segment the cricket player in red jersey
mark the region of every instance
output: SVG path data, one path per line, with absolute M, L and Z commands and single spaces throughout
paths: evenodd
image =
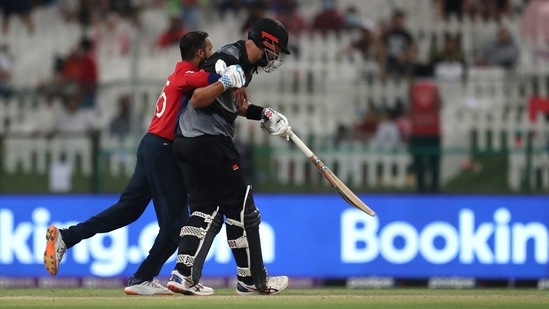
M 172 143 L 174 139 L 177 120 L 185 97 L 191 95 L 194 89 L 202 87 L 203 99 L 215 98 L 229 88 L 241 88 L 244 83 L 244 74 L 240 66 L 230 66 L 220 74 L 201 71 L 197 68 L 212 54 L 212 44 L 206 32 L 192 31 L 183 36 L 180 41 L 180 48 L 182 61 L 177 63 L 173 72 L 169 77 L 157 101 L 150 127 L 138 146 L 136 167 L 130 182 L 122 193 L 117 203 L 84 222 L 62 229 L 55 226 L 49 226 L 46 234 L 47 242 L 44 258 L 44 263 L 48 272 L 52 275 L 57 275 L 60 262 L 67 249 L 98 233 L 106 233 L 130 224 L 140 217 L 152 199 L 160 230 L 148 255 L 128 282 L 124 292 L 131 295 L 173 294 L 154 279 L 159 273 L 163 265 L 178 247 L 180 229 L 188 219 L 187 195 L 182 176 L 172 152 Z

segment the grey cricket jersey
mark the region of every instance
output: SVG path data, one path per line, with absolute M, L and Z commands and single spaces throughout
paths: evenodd
M 183 136 L 188 137 L 195 137 L 203 135 L 221 135 L 233 138 L 235 131 L 235 120 L 238 115 L 238 111 L 233 102 L 234 98 L 231 90 L 227 90 L 214 101 L 213 103 L 206 107 L 197 109 L 193 108 L 190 99 L 183 108 L 179 120 L 179 128 Z M 220 59 L 224 60 L 228 66 L 239 63 L 246 74 L 246 87 L 251 80 L 253 73 L 257 71 L 257 66 L 251 65 L 248 59 L 244 43 L 244 41 L 238 41 L 238 42 L 224 46 L 213 54 L 204 64 L 201 68 L 208 72 L 215 72 L 215 63 Z

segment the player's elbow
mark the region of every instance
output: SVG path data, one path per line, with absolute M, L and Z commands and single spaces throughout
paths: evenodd
M 210 104 L 211 103 L 206 96 L 205 96 L 199 91 L 195 91 L 192 96 L 190 101 L 191 105 L 195 108 L 201 108 L 206 106 Z
M 198 96 L 193 95 L 191 98 L 190 102 L 193 108 L 199 108 L 203 107 L 203 100 Z
M 191 104 L 194 108 L 198 108 L 205 107 L 209 105 L 214 102 L 216 98 L 224 92 L 224 87 L 221 82 L 217 82 L 206 87 L 200 88 L 195 90 L 191 98 Z

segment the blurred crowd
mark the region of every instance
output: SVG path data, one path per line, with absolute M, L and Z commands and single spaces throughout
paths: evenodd
M 11 18 L 20 18 L 31 34 L 36 30 L 31 11 L 40 6 L 56 6 L 64 20 L 80 25 L 83 38 L 63 55 L 58 55 L 52 78 L 40 84 L 39 88 L 49 96 L 62 95 L 77 91 L 84 108 L 95 106 L 94 92 L 97 87 L 98 73 L 95 57 L 109 55 L 125 55 L 130 51 L 131 34 L 140 28 L 140 12 L 149 7 L 161 7 L 166 11 L 167 25 L 154 41 L 153 50 L 176 45 L 180 37 L 189 30 L 201 29 L 204 23 L 204 15 L 216 9 L 219 20 L 232 16 L 243 17 L 241 31 L 243 36 L 255 21 L 266 16 L 275 17 L 287 27 L 290 33 L 293 56 L 300 58 L 300 37 L 316 32 L 324 35 L 346 31 L 355 31 L 361 33 L 356 40 L 345 46 L 341 46 L 341 55 L 357 52 L 365 59 L 375 61 L 378 65 L 378 74 L 382 79 L 393 78 L 407 78 L 419 74 L 466 80 L 467 65 L 514 67 L 519 60 L 519 49 L 509 30 L 501 26 L 490 41 L 486 43 L 470 57 L 463 52 L 459 35 L 447 34 L 442 50 L 431 50 L 428 63 L 419 63 L 416 39 L 407 26 L 407 12 L 395 8 L 389 20 L 376 20 L 369 18 L 354 4 L 340 5 L 337 0 L 318 0 L 316 12 L 307 19 L 302 12 L 300 1 L 293 0 L 76 0 L 2 0 L 0 8 L 3 12 L 2 34 L 9 35 Z M 441 19 L 453 18 L 474 20 L 498 19 L 515 13 L 510 0 L 432 0 Z M 7 98 L 12 92 L 9 85 L 10 71 L 14 69 L 13 58 L 9 53 L 9 46 L 3 44 L 0 49 L 0 95 Z M 523 1 L 525 7 L 530 1 Z
M 300 42 L 307 35 L 327 36 L 347 32 L 357 33 L 352 42 L 342 42 L 337 53 L 342 57 L 358 53 L 364 60 L 376 63 L 375 77 L 382 81 L 393 80 L 413 81 L 433 78 L 466 83 L 469 67 L 500 67 L 506 70 L 513 70 L 521 60 L 520 47 L 512 32 L 502 22 L 490 37 L 473 49 L 473 54 L 466 54 L 462 46 L 462 38 L 459 33 L 446 33 L 442 42 L 433 42 L 427 57 L 419 58 L 418 37 L 409 28 L 410 12 L 395 7 L 387 19 L 374 18 L 376 12 L 364 12 L 358 3 L 333 0 L 304 1 L 292 0 L 33 0 L 4 0 L 0 3 L 3 14 L 1 34 L 8 37 L 12 19 L 19 18 L 31 36 L 36 30 L 32 10 L 42 6 L 56 6 L 64 20 L 81 28 L 82 38 L 63 54 L 57 56 L 51 78 L 40 82 L 36 88 L 50 100 L 61 99 L 64 109 L 60 117 L 87 113 L 95 108 L 100 74 L 109 74 L 97 70 L 97 57 L 112 55 L 126 55 L 130 52 L 132 35 L 141 29 L 140 13 L 147 8 L 159 8 L 165 11 L 166 27 L 159 33 L 150 49 L 155 50 L 177 45 L 181 36 L 191 30 L 202 29 L 207 22 L 218 22 L 235 17 L 241 22 L 240 30 L 243 38 L 255 21 L 266 16 L 274 17 L 282 22 L 289 31 L 292 57 L 301 57 Z M 342 124 L 335 134 L 338 141 L 349 139 L 362 142 L 378 148 L 396 148 L 408 145 L 413 134 L 412 108 L 411 97 L 403 97 L 390 104 L 369 104 L 355 123 Z M 549 9 L 549 0 L 432 0 L 438 20 L 480 23 L 487 21 L 497 21 L 515 16 L 521 18 L 521 35 L 539 38 L 549 34 L 549 30 L 540 32 L 539 23 L 532 25 L 532 21 L 538 18 L 543 21 L 542 7 Z M 14 68 L 13 58 L 7 45 L 0 40 L 0 98 L 8 98 L 15 92 L 10 86 L 10 76 Z M 124 95 L 119 98 L 120 109 L 109 127 L 114 134 L 121 135 L 129 128 L 129 113 L 132 96 Z M 96 129 L 92 121 L 74 121 L 83 130 Z M 315 7 L 314 14 L 303 14 L 304 2 Z M 88 116 L 75 116 L 75 119 L 87 119 Z M 367 76 L 365 83 L 372 78 Z
M 390 20 L 376 23 L 371 20 L 358 17 L 346 20 L 357 20 L 356 27 L 362 32 L 357 40 L 340 50 L 344 54 L 357 50 L 365 59 L 372 59 L 378 63 L 378 75 L 382 80 L 391 79 L 404 79 L 409 82 L 418 80 L 431 79 L 466 83 L 468 67 L 500 67 L 510 71 L 517 65 L 520 56 L 519 47 L 508 29 L 501 24 L 496 32 L 480 46 L 476 48 L 474 55 L 466 55 L 462 47 L 462 39 L 459 33 L 445 33 L 442 44 L 431 44 L 442 48 L 431 48 L 426 60 L 419 61 L 417 39 L 407 27 L 407 12 L 400 10 L 394 10 Z M 397 148 L 408 144 L 411 135 L 410 104 L 411 97 L 403 97 L 380 108 L 380 104 L 369 104 L 369 108 L 363 112 L 363 118 L 353 125 L 348 132 L 348 137 L 361 140 L 375 147 L 388 148 Z M 434 2 L 442 19 L 455 18 L 461 19 L 468 18 L 473 21 L 490 19 L 497 20 L 511 13 L 509 1 L 453 1 L 439 0 Z M 356 15 L 356 8 L 352 7 L 346 11 Z

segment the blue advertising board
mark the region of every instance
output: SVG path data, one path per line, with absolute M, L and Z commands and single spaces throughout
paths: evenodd
M 424 278 L 436 276 L 462 276 L 491 279 L 535 279 L 549 276 L 549 196 L 474 196 L 452 195 L 423 196 L 419 195 L 361 195 L 362 199 L 377 212 L 377 216 L 373 218 L 349 206 L 337 195 L 258 195 L 254 198 L 262 214 L 261 236 L 264 258 L 269 274 L 295 277 L 336 278 L 371 276 L 387 276 L 399 278 Z M 64 227 L 83 221 L 114 203 L 118 197 L 111 195 L 67 195 L 13 196 L 0 196 L 0 276 L 47 276 L 42 260 L 45 246 L 45 231 L 48 225 L 53 224 Z M 128 226 L 107 234 L 99 234 L 80 243 L 68 251 L 60 267 L 59 276 L 130 277 L 146 255 L 158 231 L 152 204 L 140 219 Z M 223 229 L 214 242 L 204 268 L 203 277 L 233 277 L 237 271 Z M 161 272 L 160 276 L 168 276 L 176 263 L 173 255 Z

